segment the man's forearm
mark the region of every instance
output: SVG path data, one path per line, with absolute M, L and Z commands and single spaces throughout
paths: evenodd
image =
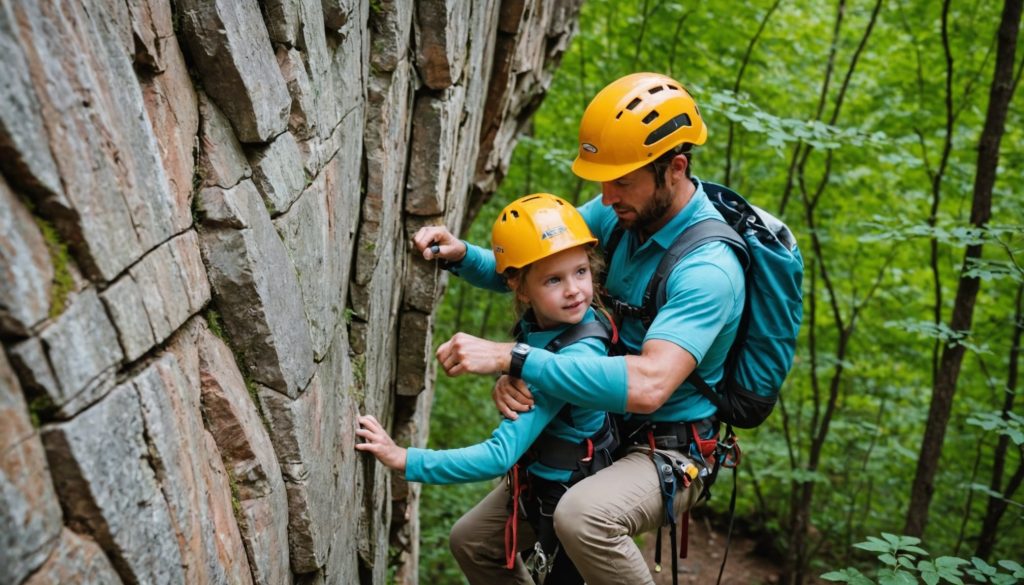
M 544 350 L 534 349 L 526 358 L 521 376 L 538 391 L 550 397 L 583 407 L 618 413 L 626 412 L 627 400 L 627 369 L 624 357 L 598 357 L 560 356 Z

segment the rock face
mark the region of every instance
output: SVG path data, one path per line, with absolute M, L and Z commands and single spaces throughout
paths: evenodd
M 420 446 L 426 441 L 434 377 L 432 327 L 446 277 L 409 250 L 409 236 L 424 224 L 447 224 L 457 233 L 502 179 L 518 133 L 539 102 L 573 31 L 581 0 L 379 0 L 87 0 L 80 2 L 0 0 L 0 307 L 0 582 L 14 584 L 75 583 L 384 584 L 390 574 L 405 584 L 417 583 L 418 489 L 354 450 L 357 413 L 373 413 L 390 425 L 398 441 Z

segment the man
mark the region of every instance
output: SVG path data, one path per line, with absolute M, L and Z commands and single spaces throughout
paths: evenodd
M 530 383 L 539 391 L 581 406 L 626 414 L 623 439 L 636 445 L 613 465 L 576 484 L 561 500 L 554 517 L 559 539 L 589 585 L 654 582 L 632 536 L 659 528 L 666 516 L 662 485 L 651 447 L 685 469 L 692 461 L 703 467 L 716 434 L 715 406 L 686 380 L 694 371 L 713 387 L 722 377 L 723 365 L 738 328 L 744 304 L 744 276 L 739 260 L 723 241 L 703 244 L 677 263 L 666 279 L 666 300 L 647 327 L 643 320 L 626 315 L 619 333 L 630 355 L 614 357 L 573 358 L 508 343 L 496 343 L 460 333 L 438 348 L 437 356 L 448 376 L 469 373 L 505 373 Z M 620 78 L 602 90 L 585 110 L 579 131 L 579 152 L 572 169 L 581 178 L 602 183 L 602 196 L 583 205 L 579 211 L 604 248 L 620 236 L 608 261 L 606 289 L 619 308 L 639 307 L 648 282 L 669 246 L 686 228 L 702 220 L 721 217 L 707 198 L 700 181 L 691 175 L 691 149 L 705 142 L 707 131 L 694 100 L 677 81 L 660 74 L 639 73 Z M 499 289 L 491 252 L 459 241 L 442 227 L 426 227 L 414 235 L 414 243 L 426 259 L 440 258 L 452 263 L 451 270 L 476 285 Z M 499 511 L 473 510 L 453 528 L 452 550 L 461 563 L 486 563 L 489 553 L 480 551 L 494 538 Z M 496 389 L 496 401 L 507 416 L 531 403 L 526 386 L 502 377 Z M 676 515 L 687 509 L 701 492 L 699 478 L 675 495 Z M 491 582 L 504 582 L 495 573 Z

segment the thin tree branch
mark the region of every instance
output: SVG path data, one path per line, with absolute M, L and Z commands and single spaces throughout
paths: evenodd
M 760 21 L 758 29 L 749 41 L 743 56 L 741 60 L 741 64 L 732 89 L 734 96 L 739 94 L 742 81 L 753 51 L 767 24 L 772 15 L 781 4 L 781 0 L 775 0 L 775 1 Z M 725 165 L 724 181 L 726 185 L 731 184 L 732 156 L 735 127 L 735 123 L 730 119 L 728 127 L 728 135 L 726 147 L 726 161 Z
M 937 224 L 938 212 L 940 208 L 942 182 L 952 148 L 954 116 L 953 107 L 953 90 L 954 62 L 949 40 L 949 20 L 950 0 L 944 0 L 941 19 L 941 35 L 945 58 L 946 72 L 944 101 L 945 105 L 946 121 L 943 147 L 938 166 L 932 180 L 932 202 L 927 222 L 932 231 L 929 240 L 929 257 L 932 276 L 933 300 L 933 324 L 937 327 L 942 321 L 943 294 L 941 278 L 941 267 L 939 263 L 939 242 L 934 230 Z M 933 385 L 938 372 L 941 343 L 937 337 L 932 345 L 932 366 L 931 370 Z
M 635 49 L 630 69 L 635 72 L 643 44 L 643 42 L 647 26 L 648 16 L 648 10 L 649 0 L 645 0 L 641 9 L 641 24 L 638 36 L 635 42 Z
M 681 32 L 683 25 L 689 16 L 689 12 L 684 11 L 681 17 L 677 20 L 675 30 L 673 34 L 668 66 L 668 70 L 671 76 L 675 78 L 675 73 L 674 66 L 677 46 L 681 37 Z

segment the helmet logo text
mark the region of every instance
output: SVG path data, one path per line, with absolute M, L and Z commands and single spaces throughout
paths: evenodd
M 554 227 L 544 231 L 541 238 L 543 240 L 549 239 L 568 231 L 568 228 L 564 225 Z

